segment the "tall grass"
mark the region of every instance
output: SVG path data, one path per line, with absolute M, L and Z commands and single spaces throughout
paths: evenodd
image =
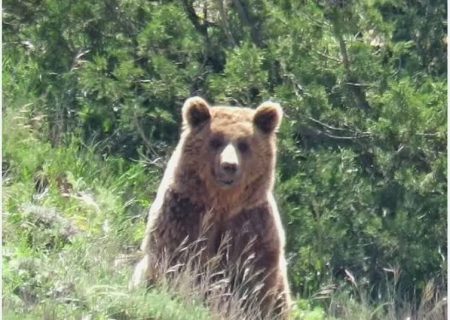
M 399 275 L 399 270 L 387 270 L 394 273 L 393 277 L 386 277 L 384 281 L 385 292 L 379 292 L 374 296 L 369 287 L 367 282 L 359 281 L 347 270 L 347 282 L 330 281 L 329 285 L 324 285 L 322 289 L 311 297 L 309 301 L 314 301 L 323 306 L 327 316 L 319 319 L 344 319 L 355 320 L 359 319 L 376 320 L 442 320 L 447 319 L 447 297 L 445 292 L 442 287 L 447 284 L 443 283 L 435 284 L 435 281 L 430 280 L 423 291 L 422 296 L 416 299 L 410 300 L 404 295 Z M 300 301 L 304 304 L 306 301 Z
M 226 235 L 221 242 L 218 252 L 215 256 L 210 257 L 205 254 L 206 250 L 205 242 L 203 237 L 193 242 L 184 241 L 171 256 L 164 256 L 152 270 L 152 285 L 172 292 L 187 302 L 194 301 L 207 306 L 212 318 L 233 320 L 246 319 L 262 320 L 279 319 L 286 319 L 286 310 L 278 310 L 276 304 L 272 305 L 268 302 L 261 304 L 263 274 L 259 271 L 254 269 L 253 264 L 254 255 L 250 251 L 253 243 L 248 244 L 242 251 L 241 259 L 232 264 L 225 261 L 229 254 L 230 237 Z

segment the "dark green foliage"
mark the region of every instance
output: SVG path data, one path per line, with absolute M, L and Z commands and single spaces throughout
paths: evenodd
M 392 269 L 399 270 L 403 296 L 414 297 L 431 278 L 445 284 L 447 259 L 446 227 L 447 159 L 446 5 L 441 1 L 294 1 L 244 0 L 222 1 L 76 1 L 66 0 L 16 1 L 4 1 L 3 24 L 3 46 L 4 114 L 22 110 L 46 148 L 72 146 L 75 137 L 78 144 L 94 143 L 99 154 L 123 157 L 124 163 L 142 156 L 154 161 L 169 154 L 178 138 L 181 104 L 189 95 L 201 95 L 215 103 L 254 106 L 267 99 L 277 100 L 283 106 L 285 117 L 280 133 L 277 193 L 287 231 L 290 280 L 294 294 L 310 296 L 327 282 L 345 280 L 349 272 L 378 298 L 382 297 Z M 38 160 L 18 165 L 14 154 L 4 153 L 4 161 L 20 174 L 20 170 L 38 171 Z M 137 185 L 143 185 L 142 176 L 135 175 Z M 113 165 L 121 175 L 130 172 Z

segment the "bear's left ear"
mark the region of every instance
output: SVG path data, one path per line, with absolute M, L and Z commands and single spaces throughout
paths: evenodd
M 207 121 L 211 118 L 211 116 L 208 103 L 202 98 L 197 96 L 193 96 L 195 97 L 188 98 L 183 105 L 182 110 L 183 122 L 187 123 L 191 128 L 197 127 Z
M 261 104 L 256 110 L 253 121 L 254 125 L 260 130 L 264 133 L 269 134 L 275 132 L 279 128 L 282 118 L 282 111 L 281 106 L 277 103 L 268 101 Z

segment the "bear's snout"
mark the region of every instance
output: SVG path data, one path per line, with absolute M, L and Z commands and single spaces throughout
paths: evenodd
M 229 143 L 223 150 L 220 155 L 219 164 L 218 169 L 216 173 L 216 176 L 220 185 L 224 187 L 230 187 L 238 183 L 240 173 L 240 169 L 239 156 L 237 151 L 233 144 Z

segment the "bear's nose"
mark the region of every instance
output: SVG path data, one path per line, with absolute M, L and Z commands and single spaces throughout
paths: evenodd
M 238 168 L 236 163 L 230 163 L 225 162 L 224 164 L 223 162 L 221 166 L 223 170 L 226 174 L 235 174 Z

